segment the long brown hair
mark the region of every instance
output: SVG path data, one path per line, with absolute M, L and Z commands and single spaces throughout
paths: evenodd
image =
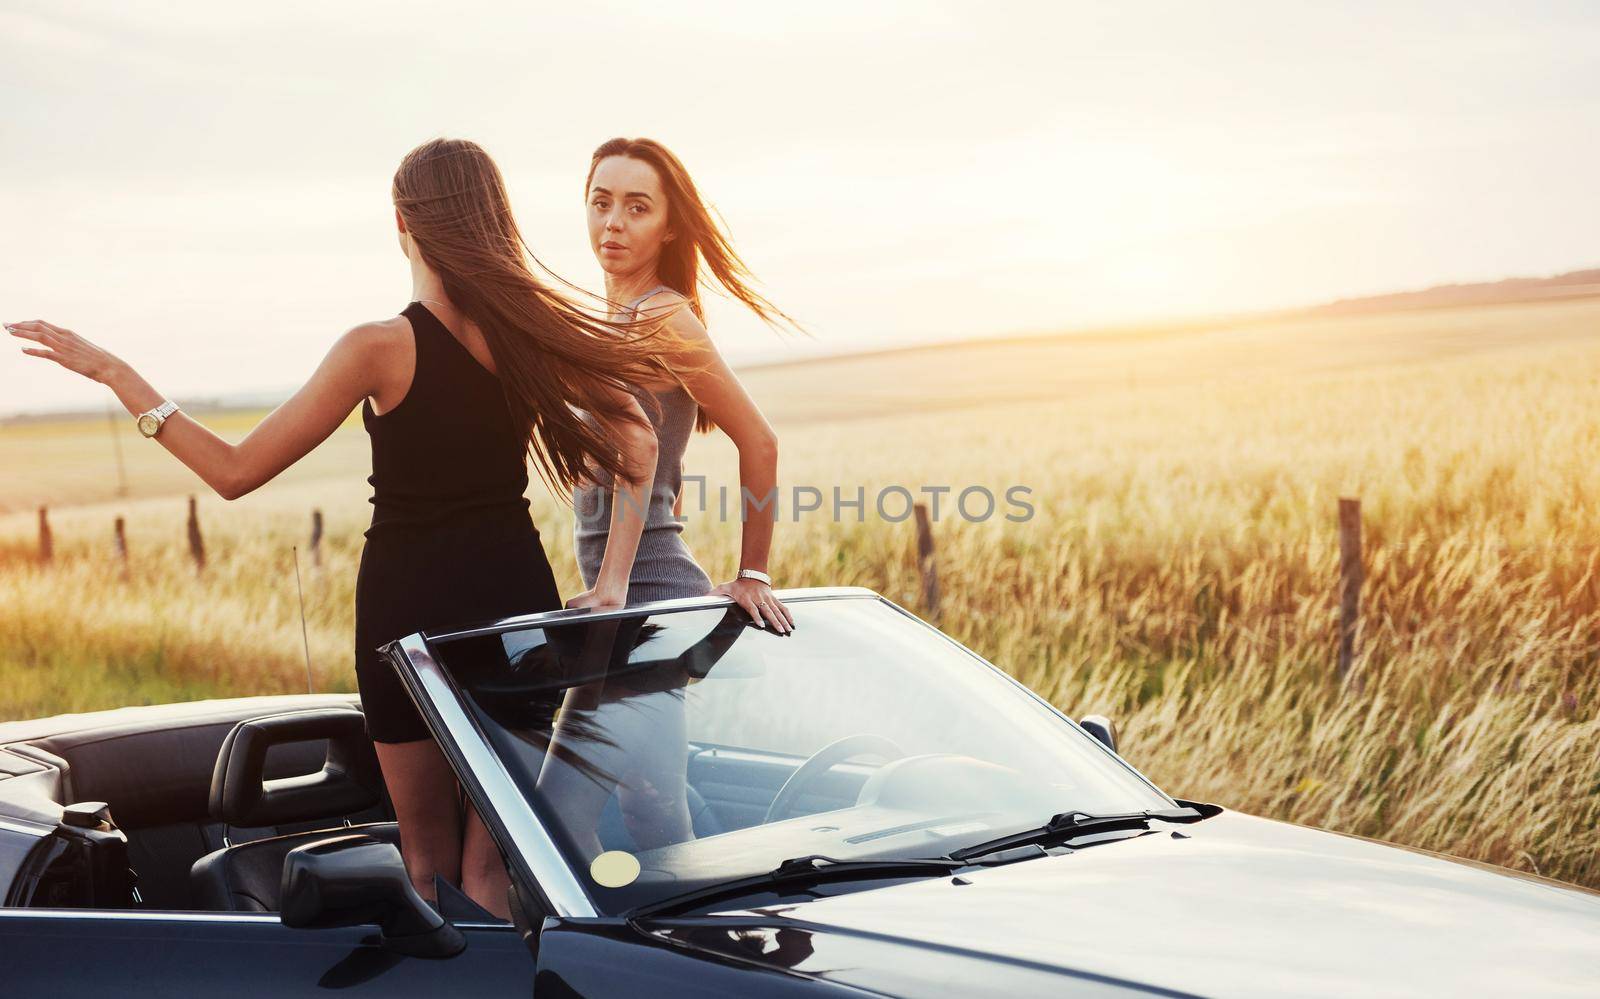
M 659 321 L 613 322 L 586 312 L 538 280 L 527 262 L 531 254 L 512 214 L 503 178 L 494 161 L 474 141 L 440 138 L 424 143 L 405 155 L 393 179 L 393 201 L 425 261 L 439 274 L 449 299 L 480 329 L 493 356 L 505 398 L 542 479 L 560 495 L 589 473 L 591 463 L 607 474 L 634 477 L 614 441 L 622 424 L 636 419 L 609 395 L 608 389 L 627 390 L 666 371 L 658 355 L 676 339 Z M 579 417 L 574 407 L 593 415 L 593 425 Z
M 733 247 L 723 227 L 716 222 L 684 165 L 668 148 L 653 139 L 616 137 L 603 143 L 594 151 L 583 191 L 586 199 L 598 164 L 610 156 L 625 156 L 651 164 L 660 179 L 668 204 L 668 220 L 676 238 L 663 244 L 656 271 L 661 282 L 684 296 L 695 315 L 705 322 L 700 292 L 702 269 L 730 296 L 739 301 L 775 330 L 782 330 L 782 324 L 804 333 L 802 326 L 750 286 L 755 277 Z M 713 425 L 702 409 L 697 416 L 697 430 L 708 431 Z

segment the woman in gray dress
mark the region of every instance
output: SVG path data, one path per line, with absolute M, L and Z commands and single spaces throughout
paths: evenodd
M 614 318 L 664 319 L 680 347 L 666 361 L 676 382 L 642 386 L 641 400 L 657 431 L 659 450 L 655 483 L 625 602 L 631 603 L 716 592 L 732 597 L 759 624 L 784 634 L 793 626 L 793 617 L 774 595 L 766 571 L 776 512 L 777 439 L 766 419 L 718 352 L 703 323 L 699 282 L 702 270 L 770 325 L 794 321 L 749 287 L 750 273 L 710 214 L 682 163 L 653 139 L 618 139 L 607 141 L 594 152 L 585 188 L 590 245 L 605 272 L 606 299 L 623 305 Z M 692 430 L 708 431 L 719 426 L 738 447 L 743 504 L 741 558 L 735 578 L 714 587 L 681 539 L 682 524 L 673 515 L 681 510 L 682 454 Z M 613 512 L 610 489 L 597 485 L 574 493 L 576 513 L 575 549 L 586 587 L 596 578 Z
M 639 386 L 637 394 L 658 435 L 658 460 L 643 531 L 625 593 L 594 591 L 615 509 L 612 488 L 595 481 L 574 489 L 575 552 L 587 592 L 573 599 L 594 606 L 614 606 L 711 593 L 728 595 L 758 625 L 784 635 L 794 627 L 793 614 L 774 594 L 766 571 L 777 510 L 777 439 L 770 425 L 710 340 L 703 322 L 699 283 L 703 271 L 770 325 L 795 322 L 748 286 L 751 275 L 715 222 L 679 159 L 653 139 L 618 139 L 607 141 L 594 152 L 585 186 L 590 244 L 605 273 L 606 298 L 616 304 L 613 319 L 664 320 L 676 347 L 664 360 L 672 381 Z M 598 817 L 614 786 L 625 825 L 637 845 L 646 848 L 685 840 L 693 835 L 686 797 L 685 677 L 658 679 L 659 690 L 640 692 L 637 684 L 612 690 L 603 681 L 569 690 L 538 785 L 592 856 L 603 849 L 596 833 Z M 741 559 L 734 578 L 715 586 L 681 538 L 682 455 L 692 431 L 720 427 L 738 447 L 742 513 Z

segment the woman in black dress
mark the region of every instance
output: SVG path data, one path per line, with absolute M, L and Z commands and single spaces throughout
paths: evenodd
M 621 503 L 595 586 L 566 602 L 568 606 L 623 607 L 656 460 L 655 433 L 629 386 L 662 376 L 658 352 L 672 334 L 646 324 L 607 322 L 584 312 L 538 282 L 530 269 L 499 170 L 479 146 L 462 140 L 433 140 L 407 154 L 392 182 L 398 236 L 412 273 L 412 300 L 398 317 L 355 326 L 339 338 L 306 384 L 235 445 L 176 409 L 124 361 L 66 329 L 40 320 L 6 325 L 14 335 L 33 342 L 24 350 L 108 385 L 157 440 L 227 500 L 243 495 L 269 481 L 328 437 L 358 404 L 371 439 L 373 510 L 356 586 L 356 674 L 368 726 L 397 815 L 408 873 L 421 894 L 432 899 L 435 873 L 457 883 L 480 904 L 504 917 L 508 909 L 504 864 L 481 819 L 469 804 L 464 821 L 457 811 L 456 779 L 399 681 L 375 651 L 380 645 L 414 631 L 563 606 L 524 495 L 530 451 L 544 480 L 567 490 L 588 462 L 602 469 L 636 501 Z

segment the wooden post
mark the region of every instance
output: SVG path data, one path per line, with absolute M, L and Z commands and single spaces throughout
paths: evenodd
M 206 562 L 206 557 L 204 545 L 198 520 L 196 499 L 192 494 L 188 499 L 188 514 L 187 531 L 190 550 L 198 571 L 204 570 Z
M 937 621 L 939 614 L 939 591 L 935 564 L 934 545 L 928 512 L 925 504 L 915 503 L 914 508 L 917 535 L 918 559 L 922 585 L 923 604 L 931 619 Z
M 41 563 L 48 564 L 53 560 L 53 535 L 48 520 L 48 513 L 47 506 L 41 505 L 38 509 L 39 541 L 39 559 Z
M 1340 537 L 1340 643 L 1338 657 L 1338 669 L 1341 680 L 1348 678 L 1356 653 L 1356 634 L 1359 622 L 1360 606 L 1360 591 L 1363 580 L 1361 537 L 1360 502 L 1358 498 L 1341 497 L 1338 502 L 1338 513 Z
M 114 523 L 114 551 L 119 567 L 120 575 L 125 579 L 128 574 L 128 554 L 125 533 L 125 517 L 117 516 Z
M 322 566 L 322 559 L 320 545 L 324 531 L 323 515 L 321 509 L 313 509 L 312 514 L 312 530 L 310 543 L 313 565 L 316 569 Z

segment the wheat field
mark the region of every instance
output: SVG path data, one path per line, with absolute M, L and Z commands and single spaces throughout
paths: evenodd
M 864 519 L 783 510 L 771 570 L 780 585 L 865 585 L 920 610 L 914 530 L 878 517 L 871 499 L 886 487 L 951 486 L 935 530 L 943 628 L 1074 715 L 1102 712 L 1118 721 L 1124 756 L 1173 794 L 1600 887 L 1600 463 L 1600 300 L 1324 318 L 1300 317 L 1001 341 L 752 369 L 745 380 L 781 433 L 781 482 L 866 491 Z M 130 496 L 118 500 L 106 422 L 0 428 L 0 718 L 189 698 L 306 689 L 292 547 L 299 545 L 314 687 L 352 690 L 353 582 L 366 518 L 366 438 L 353 422 L 282 479 L 233 504 L 206 495 L 187 470 L 124 427 Z M 1349 685 L 1335 677 L 1338 496 L 1362 499 L 1366 574 L 1358 655 Z M 737 488 L 735 453 L 723 437 L 694 441 L 686 465 L 713 490 L 709 514 L 690 508 L 686 539 L 715 578 L 736 568 L 738 525 L 715 517 L 717 487 Z M 1031 519 L 968 521 L 949 509 L 962 488 L 1026 486 Z M 533 487 L 534 513 L 564 592 L 576 591 L 568 509 Z M 210 563 L 197 575 L 184 544 L 185 492 L 197 492 Z M 50 503 L 57 558 L 37 565 L 35 505 Z M 328 518 L 322 566 L 314 569 L 305 548 L 313 507 Z M 130 555 L 126 579 L 111 556 L 111 520 L 125 514 Z M 254 417 L 231 416 L 216 425 L 241 434 Z

